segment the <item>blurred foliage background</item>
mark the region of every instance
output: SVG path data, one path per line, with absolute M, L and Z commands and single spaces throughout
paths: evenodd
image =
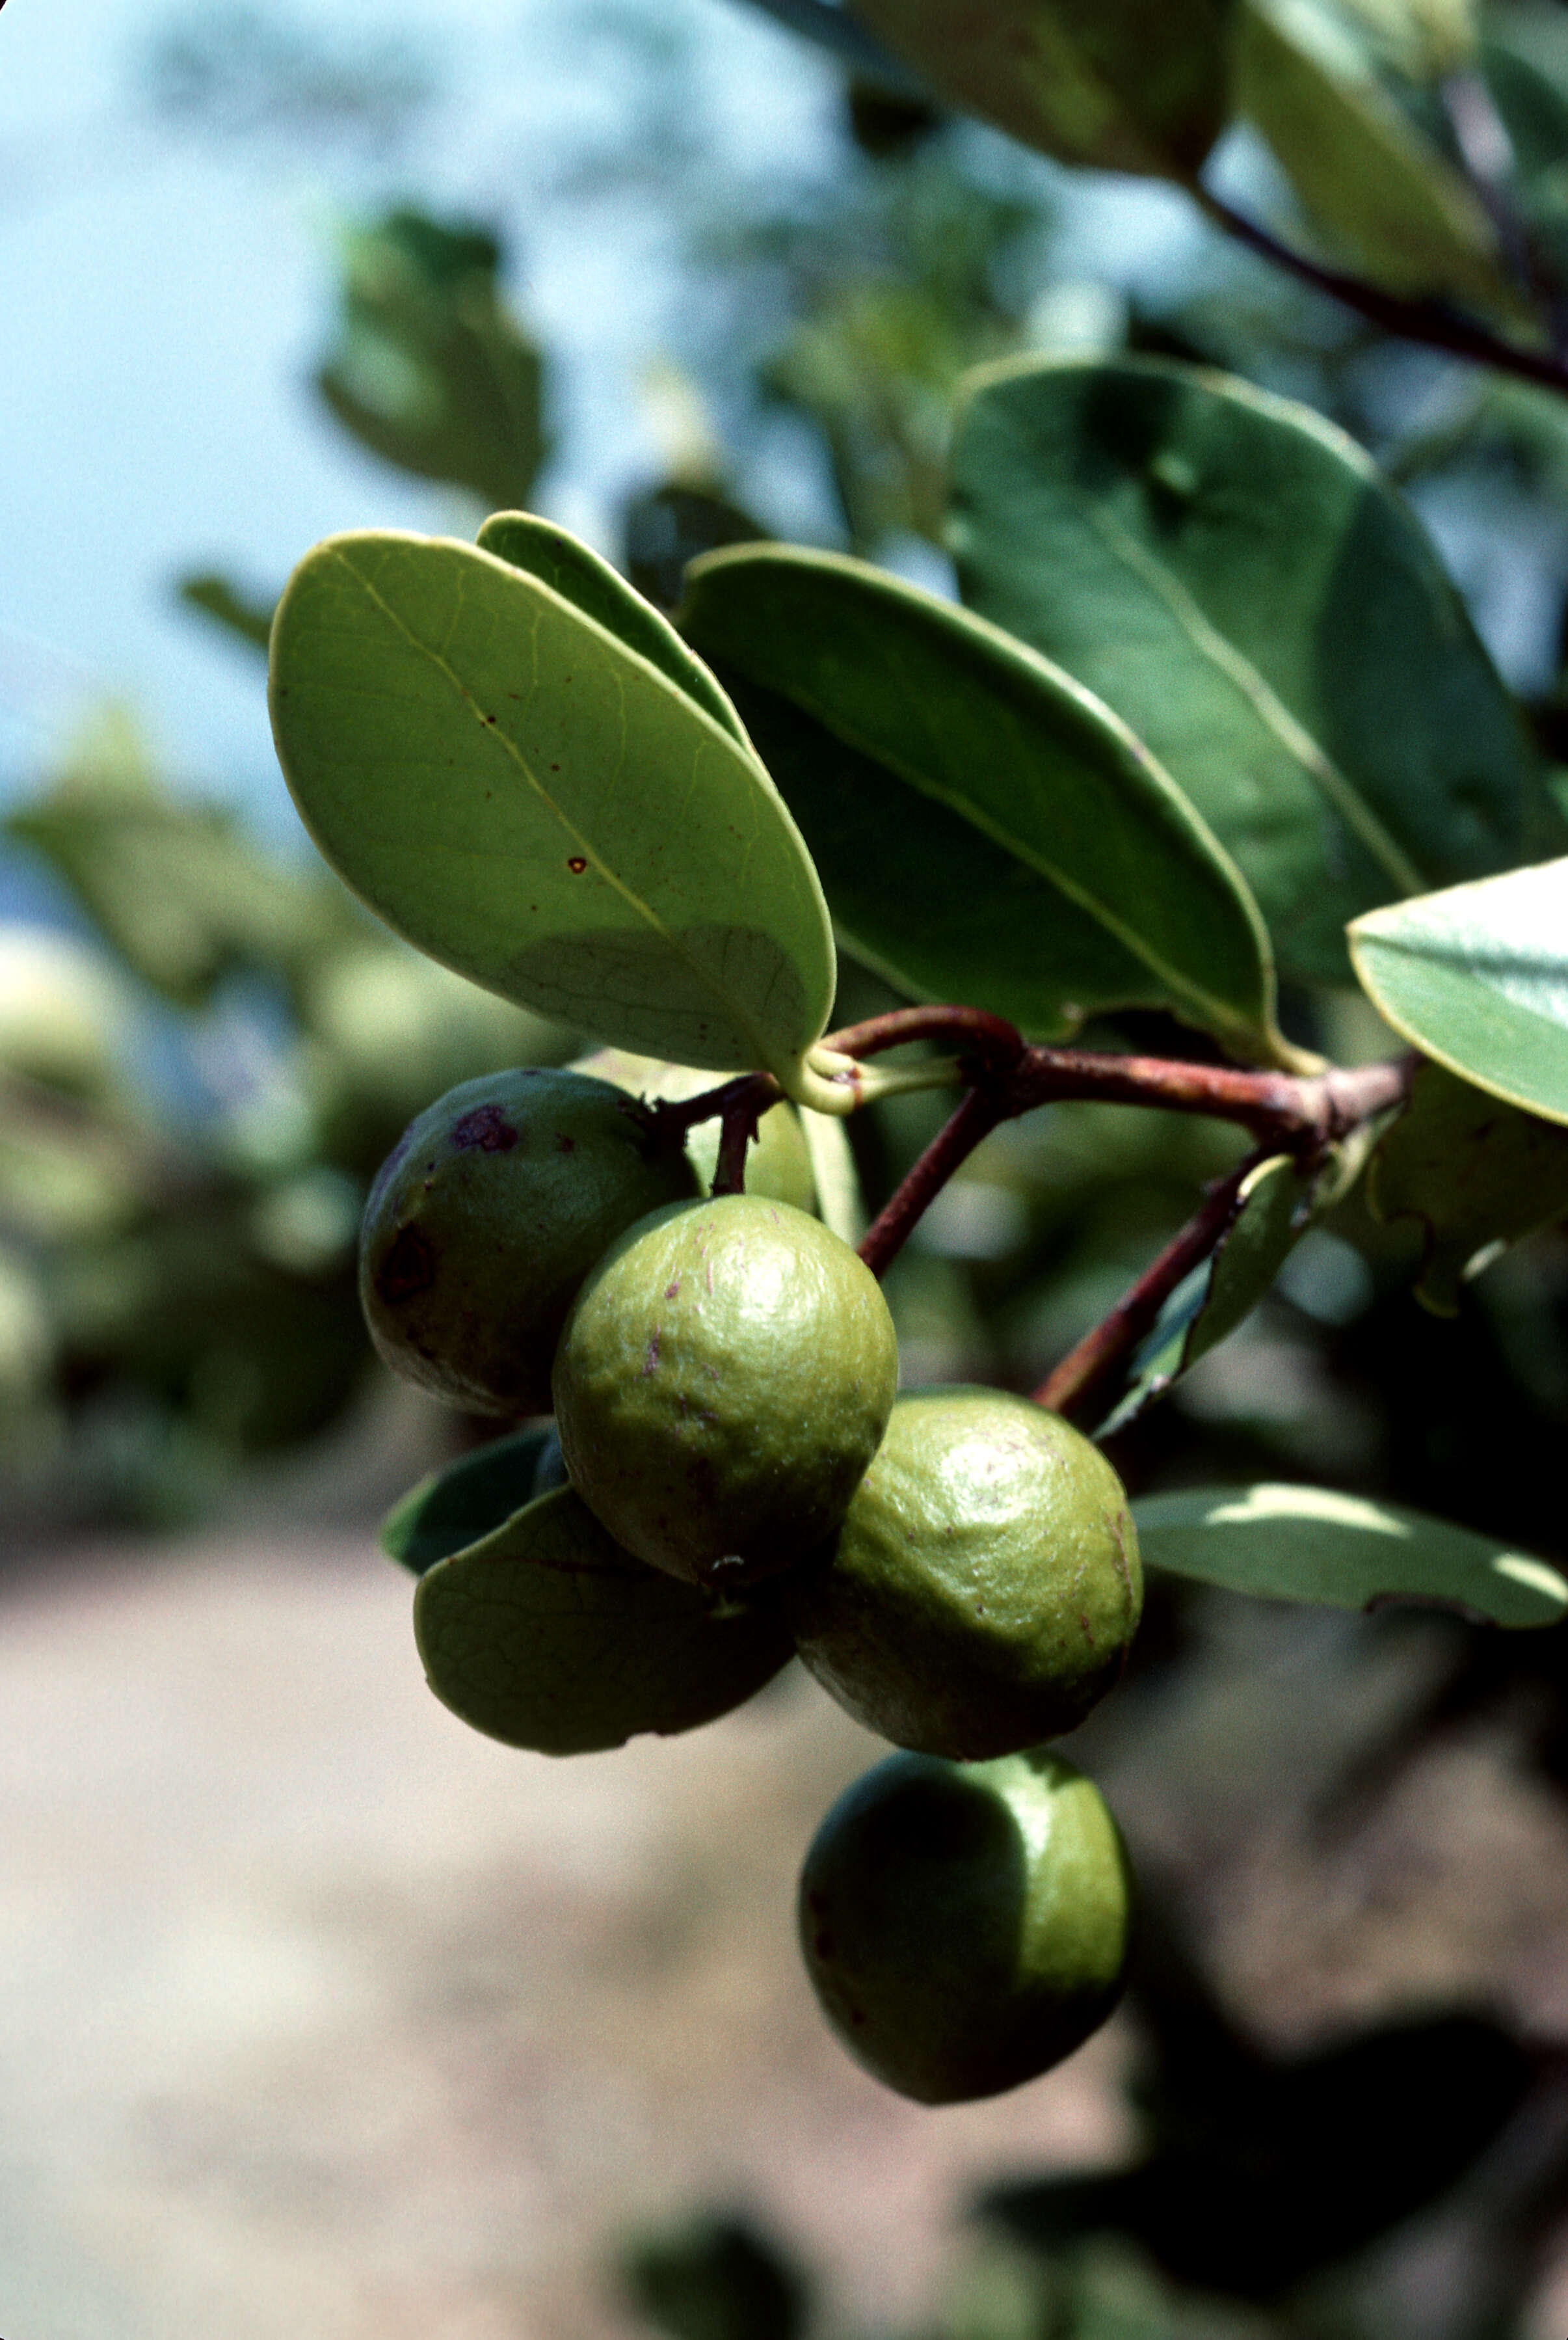
M 244 1504 L 280 1457 L 325 1455 L 341 1477 L 385 1470 L 389 1421 L 402 1480 L 480 1427 L 407 1415 L 370 1351 L 354 1297 L 354 1242 L 367 1182 L 408 1118 L 451 1084 L 507 1063 L 567 1061 L 578 1043 L 405 951 L 309 861 L 261 842 L 232 810 L 169 786 L 130 708 L 101 705 L 5 822 L 6 852 L 47 873 L 54 920 L 0 928 L 0 1510 L 18 1537 L 104 1523 L 171 1527 Z M 633 94 L 596 174 L 660 210 L 689 274 L 680 341 L 647 351 L 645 422 L 662 459 L 623 482 L 611 550 L 646 593 L 673 607 L 684 560 L 714 545 L 778 532 L 844 547 L 942 590 L 942 456 L 954 386 L 968 366 L 1021 349 L 1177 353 L 1308 401 L 1362 441 L 1417 501 L 1514 685 L 1549 764 L 1568 756 L 1568 402 L 1390 339 L 1203 226 L 1152 290 L 1105 268 L 1058 171 L 892 82 L 843 71 L 827 171 L 772 186 L 696 165 L 684 128 L 685 57 L 648 7 L 579 14 Z M 1523 2037 L 1505 2008 L 1434 2008 L 1288 2057 L 1259 2046 L 1183 1930 L 1181 1887 L 1155 1876 L 1136 1993 L 1145 2162 L 1113 2176 L 1004 2188 L 981 2206 L 973 2260 L 920 2340 L 1506 2339 L 1521 2334 L 1568 2194 L 1561 2046 Z M 1351 1202 L 1310 1232 L 1246 1327 L 1113 1445 L 1130 1486 L 1304 1478 L 1412 1503 L 1563 1557 L 1558 1443 L 1568 1410 L 1568 1236 L 1550 1229 L 1489 1266 L 1440 1320 L 1409 1296 L 1414 1238 Z M 1032 1384 L 1118 1296 L 1239 1150 L 1229 1132 L 1138 1112 L 1056 1107 L 997 1133 L 941 1198 L 889 1280 L 908 1379 Z M 443 486 L 465 525 L 496 507 L 550 502 L 551 455 L 573 396 L 509 285 L 528 217 L 438 215 L 416 196 L 344 226 L 313 379 L 322 421 L 390 470 Z M 422 102 L 424 66 L 397 48 L 360 55 L 255 14 L 198 10 L 168 27 L 152 53 L 156 106 L 221 134 L 280 122 L 306 137 L 381 134 Z M 1554 1794 L 1568 1791 L 1565 1634 L 1497 1635 L 1450 1620 L 1425 1632 L 1394 1696 L 1340 1748 L 1334 1796 L 1365 1817 L 1438 1736 L 1486 1728 Z M 1465 64 L 1506 132 L 1510 203 L 1536 273 L 1568 312 L 1568 10 L 1491 4 Z M 746 2222 L 717 2214 L 624 2247 L 626 2298 L 671 2340 L 794 2340 L 811 2327 L 810 2276 Z M 1358 4 L 1339 15 L 1386 101 L 1440 151 L 1464 160 L 1441 11 Z M 1214 1601 L 1157 1585 L 1132 1683 L 1101 1727 L 1107 1758 L 1214 1661 Z M 857 1117 L 851 1133 L 863 1189 L 874 1205 L 934 1130 L 941 1105 L 909 1097 Z M 223 629 L 261 691 L 270 593 L 210 567 L 179 583 L 192 623 Z M 1386 2252 L 1435 2221 L 1464 2237 L 1463 2269 L 1438 2309 L 1403 2307 Z M 1293 1036 L 1351 1062 L 1386 1045 L 1363 1002 L 1323 992 L 1286 1001 Z M 1259 144 L 1243 135 L 1226 154 L 1227 182 L 1288 220 L 1292 197 Z M 838 1021 L 895 1003 L 873 975 L 845 961 Z M 1189 1037 L 1132 1020 L 1086 1036 L 1191 1052 Z M 1402 1621 L 1357 1629 L 1398 1659 Z

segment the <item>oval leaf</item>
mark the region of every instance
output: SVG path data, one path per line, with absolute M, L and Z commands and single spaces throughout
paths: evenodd
M 536 576 L 660 670 L 750 753 L 752 749 L 737 713 L 709 669 L 693 654 L 662 613 L 585 543 L 555 525 L 527 512 L 500 512 L 488 519 L 478 532 L 478 546 L 516 568 Z
M 1556 1569 L 1495 1539 L 1393 1505 L 1311 1486 L 1261 1484 L 1249 1487 L 1190 1490 L 1143 1499 L 1132 1508 L 1145 1564 L 1256 1596 L 1357 1610 L 1401 1598 L 1456 1606 L 1506 1627 L 1554 1625 L 1568 1611 L 1568 1583 Z
M 279 758 L 307 826 L 332 865 L 387 922 L 431 956 L 488 988 L 606 1041 L 720 1070 L 771 1068 L 793 1095 L 815 1094 L 804 1057 L 824 1027 L 835 982 L 832 934 L 815 871 L 793 820 L 758 761 L 657 669 L 546 583 L 470 545 L 391 533 L 330 538 L 307 556 L 287 587 L 273 629 L 271 699 Z
M 1234 47 L 1236 103 L 1270 144 L 1309 216 L 1328 231 L 1376 282 L 1404 295 L 1450 294 L 1507 316 L 1529 315 L 1499 265 L 1497 232 L 1477 195 L 1459 173 L 1388 97 L 1346 34 L 1312 0 L 1240 0 Z
M 570 1487 L 540 1497 L 485 1540 L 440 1562 L 421 1578 L 415 1598 L 415 1635 L 431 1690 L 470 1726 L 511 1745 L 558 1755 L 613 1748 L 639 1732 L 675 1733 L 705 1722 L 738 1705 L 775 1675 L 793 1653 L 793 1642 L 775 1610 L 715 1607 L 701 1591 L 637 1561 L 612 1541 Z
M 379 1538 L 382 1550 L 419 1576 L 439 1561 L 482 1539 L 532 1501 L 540 1455 L 553 1435 L 550 1424 L 538 1424 L 494 1441 L 424 1479 L 399 1502 L 382 1523 Z
M 1119 171 L 1188 180 L 1208 154 L 1226 119 L 1228 75 L 1220 10 L 1209 0 L 856 0 L 854 15 L 948 99 L 995 124 L 1022 142 L 1064 161 Z
M 1351 927 L 1350 946 L 1356 973 L 1385 1019 L 1418 1048 L 1479 1089 L 1553 1122 L 1568 1123 L 1568 858 L 1371 913 Z
M 1271 973 L 1256 911 L 1233 868 L 1178 790 L 1124 725 L 1080 685 L 997 629 L 885 573 L 842 556 L 764 545 L 715 553 L 693 565 L 680 623 L 707 656 L 720 660 L 825 873 L 836 913 L 855 950 L 912 992 L 981 1003 L 1037 1034 L 1062 1035 L 1099 1006 L 1136 1004 L 1165 1007 L 1244 1054 L 1274 1055 Z
M 1377 903 L 1508 867 L 1532 848 L 1533 764 L 1518 716 L 1416 519 L 1348 438 L 1306 408 L 1175 362 L 1028 359 L 975 373 L 955 429 L 951 539 L 966 601 L 1080 678 L 1144 739 L 1238 865 L 1260 906 L 1281 970 L 1303 980 L 1346 981 L 1345 921 Z
M 1425 1253 L 1415 1285 L 1416 1296 L 1436 1314 L 1455 1315 L 1463 1282 L 1508 1244 L 1568 1214 L 1568 1130 L 1508 1106 L 1429 1062 L 1416 1073 L 1409 1105 L 1373 1152 L 1366 1188 L 1373 1214 L 1385 1225 L 1406 1218 L 1416 1222 Z

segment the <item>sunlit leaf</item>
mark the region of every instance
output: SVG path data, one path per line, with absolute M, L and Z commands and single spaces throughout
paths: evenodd
M 1400 1598 L 1455 1605 L 1511 1628 L 1552 1625 L 1568 1612 L 1568 1583 L 1555 1568 L 1500 1541 L 1403 1508 L 1316 1486 L 1261 1484 L 1247 1488 L 1198 1489 L 1145 1498 L 1132 1507 L 1145 1564 L 1258 1596 L 1358 1610 Z
M 825 1025 L 835 982 L 831 927 L 812 861 L 781 798 L 756 759 L 656 668 L 544 581 L 468 544 L 388 533 L 337 537 L 317 547 L 293 574 L 273 630 L 271 705 L 279 757 L 307 824 L 329 859 L 387 922 L 431 956 L 496 992 L 607 1042 L 719 1069 L 771 1068 L 795 1096 L 827 1089 L 804 1063 Z
M 1228 861 L 1181 796 L 1125 726 L 1073 680 L 994 628 L 883 572 L 839 556 L 764 546 L 713 554 L 692 568 L 682 628 L 722 669 L 822 868 L 842 932 L 857 953 L 914 993 L 981 1004 L 1043 1036 L 1069 1032 L 1097 1006 L 1137 1003 L 1165 1007 L 1247 1055 L 1273 1053 L 1271 972 L 1254 907 Z
M 422 1576 L 415 1598 L 415 1633 L 431 1689 L 464 1721 L 509 1744 L 560 1755 L 617 1746 L 637 1732 L 679 1732 L 713 1719 L 742 1702 L 781 1670 L 794 1644 L 774 1609 L 716 1607 L 697 1589 L 642 1563 L 616 1545 L 570 1487 L 539 1497 L 487 1538 L 439 1562 Z
M 1068 162 L 1179 179 L 1191 177 L 1213 144 L 1227 115 L 1227 78 L 1221 10 L 1209 0 L 856 0 L 855 15 L 942 96 L 995 124 L 1023 142 Z
M 1172 362 L 1026 359 L 977 373 L 955 426 L 952 539 L 966 600 L 1070 671 L 1114 708 L 1164 765 L 1239 866 L 1260 905 L 1281 970 L 1302 979 L 1346 980 L 1344 922 L 1377 903 L 1510 866 L 1530 849 L 1535 812 L 1531 754 L 1515 711 L 1417 520 L 1353 441 L 1309 410 L 1229 379 Z
M 1487 1094 L 1555 1122 L 1568 1122 L 1568 859 L 1559 859 L 1376 911 L 1356 920 L 1349 934 L 1356 971 L 1384 1018 L 1421 1051 Z

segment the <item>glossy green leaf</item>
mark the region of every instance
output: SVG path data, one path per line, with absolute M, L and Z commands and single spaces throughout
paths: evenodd
M 780 797 L 758 762 L 660 671 L 544 581 L 468 544 L 387 533 L 331 538 L 307 556 L 288 586 L 274 626 L 271 701 L 279 757 L 307 825 L 328 858 L 387 922 L 431 956 L 499 994 L 607 1042 L 721 1070 L 769 1068 L 794 1096 L 832 1094 L 804 1061 L 824 1026 L 835 984 L 832 933 L 813 863 Z
M 1033 146 L 1070 163 L 1183 180 L 1190 178 L 1209 151 L 1227 116 L 1227 77 L 1222 11 L 1212 0 L 856 0 L 854 15 L 944 97 Z
M 1454 1605 L 1504 1626 L 1525 1627 L 1553 1625 L 1568 1611 L 1568 1583 L 1555 1568 L 1490 1537 L 1393 1505 L 1312 1486 L 1261 1484 L 1247 1488 L 1198 1489 L 1146 1498 L 1132 1507 L 1145 1564 L 1261 1597 L 1359 1610 L 1400 1598 Z
M 446 224 L 403 209 L 348 239 L 338 347 L 316 377 L 320 393 L 340 423 L 370 450 L 406 471 L 469 488 L 493 508 L 525 505 L 546 449 L 541 422 L 541 364 L 538 352 L 504 306 L 498 291 L 499 246 L 484 230 Z
M 1568 864 L 1565 858 L 1371 913 L 1354 924 L 1349 941 L 1356 973 L 1385 1019 L 1420 1050 L 1487 1094 L 1555 1122 L 1568 1122 Z
M 1237 104 L 1269 143 L 1310 218 L 1352 254 L 1359 268 L 1395 293 L 1455 296 L 1491 311 L 1516 316 L 1524 306 L 1501 269 L 1496 232 L 1483 203 L 1458 171 L 1394 104 L 1342 28 L 1316 0 L 1238 0 L 1233 57 Z
M 549 1424 L 537 1424 L 492 1442 L 426 1477 L 404 1496 L 384 1520 L 379 1538 L 383 1551 L 419 1575 L 441 1560 L 483 1539 L 533 1500 L 538 1459 L 552 1435 Z
M 684 1731 L 733 1709 L 778 1672 L 793 1653 L 793 1641 L 772 1607 L 717 1608 L 700 1591 L 634 1559 L 612 1541 L 570 1487 L 543 1495 L 482 1541 L 439 1562 L 421 1577 L 415 1597 L 415 1634 L 431 1690 L 471 1726 L 508 1744 L 559 1755 L 616 1747 L 636 1733 Z
M 764 546 L 715 553 L 693 566 L 682 628 L 722 669 L 823 869 L 841 929 L 856 952 L 913 993 L 981 1004 L 1038 1034 L 1063 1035 L 1097 1007 L 1134 1003 L 1165 1007 L 1244 1054 L 1273 1054 L 1271 970 L 1254 907 L 1231 865 L 1181 796 L 1124 725 L 1075 681 L 996 629 L 877 570 L 836 555 Z
M 1368 1169 L 1367 1195 L 1375 1215 L 1384 1223 L 1412 1219 L 1420 1231 L 1425 1251 L 1415 1286 L 1417 1297 L 1437 1314 L 1454 1315 L 1471 1264 L 1484 1264 L 1509 1244 L 1568 1213 L 1568 1130 L 1508 1106 L 1428 1062 L 1417 1071 L 1409 1105 L 1377 1145 Z
M 1239 1188 L 1235 1215 L 1211 1257 L 1178 1287 L 1154 1331 L 1138 1352 L 1128 1390 L 1097 1435 L 1102 1437 L 1125 1426 L 1239 1325 L 1267 1293 L 1287 1256 L 1305 1229 L 1312 1212 L 1316 1178 L 1303 1176 L 1291 1156 L 1277 1155 L 1256 1165 Z
M 1518 717 L 1418 521 L 1358 447 L 1311 411 L 1225 377 L 1163 361 L 1028 360 L 975 373 L 954 432 L 952 539 L 966 601 L 1080 677 L 1145 740 L 1239 866 L 1261 907 L 1281 970 L 1303 980 L 1346 981 L 1345 921 L 1378 903 L 1509 866 L 1530 849 L 1536 816 L 1533 761 Z
M 751 753 L 751 745 L 737 713 L 709 669 L 693 653 L 666 618 L 605 560 L 572 534 L 534 515 L 521 512 L 501 512 L 489 517 L 478 530 L 478 546 L 514 567 L 535 576 L 653 665 Z
M 204 571 L 189 574 L 180 580 L 177 593 L 183 603 L 222 627 L 228 633 L 265 654 L 269 645 L 274 600 L 257 598 L 222 573 Z

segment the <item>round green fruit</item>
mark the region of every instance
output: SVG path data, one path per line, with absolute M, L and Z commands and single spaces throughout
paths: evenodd
M 813 1165 L 798 1111 L 786 1100 L 773 1105 L 759 1119 L 756 1138 L 746 1154 L 745 1191 L 815 1213 L 817 1194 Z M 715 1087 L 720 1077 L 714 1073 L 606 1046 L 577 1060 L 573 1069 L 613 1083 L 643 1098 L 684 1101 Z M 705 1192 L 710 1188 L 716 1166 L 721 1126 L 717 1116 L 688 1132 L 687 1148 Z
M 585 1281 L 558 1349 L 553 1384 L 558 1431 L 571 1481 L 618 1543 L 676 1576 L 708 1584 L 745 1582 L 797 1563 L 837 1526 L 885 1431 L 896 1388 L 897 1348 L 892 1320 L 877 1283 L 853 1250 L 817 1221 L 782 1204 L 743 1194 L 655 1212 L 625 1233 Z
M 788 1582 L 784 1596 L 801 1656 L 810 1671 L 854 1717 L 897 1745 L 928 1754 L 973 1760 L 1005 1755 L 1074 1728 L 1119 1677 L 1141 1612 L 1142 1581 L 1136 1535 L 1120 1482 L 1100 1451 L 1061 1419 L 1018 1396 L 985 1388 L 919 1390 L 897 1401 L 883 1443 L 853 1498 L 833 1543 Z
M 564 1320 L 584 1276 L 616 1235 L 651 1209 L 695 1194 L 695 1175 L 684 1153 L 656 1147 L 650 1115 L 616 1086 L 566 1071 L 529 1067 L 476 1079 L 456 1086 L 412 1123 L 377 1175 L 367 1203 L 360 1241 L 360 1294 L 375 1346 L 391 1367 L 448 1402 L 476 1412 L 518 1415 L 548 1411 L 550 1366 Z
M 808 1973 L 828 2018 L 853 2057 L 890 2087 L 925 2104 L 956 2102 L 998 2094 L 1037 2077 L 1071 2053 L 1109 2014 L 1120 1992 L 1129 1937 L 1130 1871 L 1114 1820 L 1094 1784 L 1050 1751 L 1037 1750 L 968 1766 L 907 1753 L 886 1759 L 849 1789 L 825 1817 L 804 1864 L 799 1898 L 800 1938 Z

